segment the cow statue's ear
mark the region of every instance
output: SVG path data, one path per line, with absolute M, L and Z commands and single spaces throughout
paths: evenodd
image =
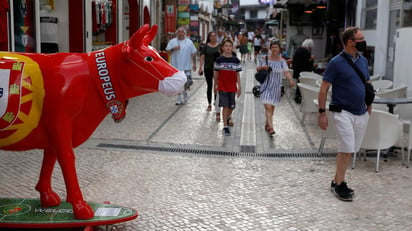
M 143 40 L 143 44 L 148 45 L 150 44 L 156 35 L 158 30 L 158 26 L 157 25 L 153 25 L 144 37 Z
M 129 46 L 136 47 L 136 49 L 139 45 L 139 44 L 143 42 L 143 40 L 149 29 L 149 25 L 148 24 L 144 24 L 137 32 L 135 32 L 129 40 L 128 42 Z

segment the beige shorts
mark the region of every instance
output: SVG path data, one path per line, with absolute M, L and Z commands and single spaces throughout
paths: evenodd
M 358 152 L 362 143 L 366 130 L 368 122 L 369 116 L 369 112 L 362 115 L 355 115 L 347 111 L 343 110 L 340 112 L 332 112 L 332 117 L 334 121 L 336 128 L 336 134 L 338 141 L 338 152 L 347 153 L 351 153 Z

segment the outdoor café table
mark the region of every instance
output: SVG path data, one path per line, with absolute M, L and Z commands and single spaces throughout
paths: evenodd
M 392 115 L 394 111 L 394 107 L 398 104 L 407 104 L 412 103 L 412 98 L 375 98 L 373 102 L 373 103 L 380 104 L 386 104 L 388 108 L 388 110 Z

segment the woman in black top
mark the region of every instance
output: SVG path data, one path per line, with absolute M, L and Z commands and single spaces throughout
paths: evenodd
M 200 52 L 200 63 L 198 73 L 200 75 L 205 74 L 205 78 L 207 83 L 207 96 L 208 104 L 207 111 L 211 111 L 212 107 L 211 105 L 212 101 L 213 79 L 213 68 L 215 59 L 220 56 L 220 45 L 217 41 L 217 36 L 215 32 L 209 32 L 206 43 L 202 50 Z M 216 113 L 216 120 L 220 120 L 220 111 Z

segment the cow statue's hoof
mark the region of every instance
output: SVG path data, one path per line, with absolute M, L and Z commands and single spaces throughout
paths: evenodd
M 92 219 L 94 216 L 94 212 L 90 205 L 88 204 L 84 201 L 79 201 L 81 202 L 73 203 L 72 204 L 72 205 L 74 213 L 76 219 L 86 220 L 88 219 Z
M 41 206 L 44 207 L 50 207 L 57 206 L 61 204 L 61 200 L 57 193 L 54 193 L 56 192 L 49 190 L 51 191 L 41 192 L 40 191 L 40 196 Z

